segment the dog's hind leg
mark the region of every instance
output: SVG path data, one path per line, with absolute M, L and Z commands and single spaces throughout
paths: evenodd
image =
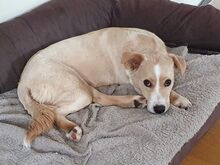
M 61 115 L 58 114 L 56 117 L 55 122 L 56 126 L 60 129 L 66 133 L 67 138 L 69 138 L 71 140 L 78 142 L 81 138 L 82 134 L 82 130 L 77 124 L 72 121 L 68 120 L 65 116 Z
M 77 95 L 73 92 L 69 92 L 73 94 L 68 95 L 68 97 L 64 99 L 60 105 L 57 106 L 60 107 L 56 109 L 56 112 L 55 125 L 60 129 L 66 133 L 67 138 L 76 142 L 77 142 L 81 139 L 82 135 L 82 129 L 77 124 L 72 121 L 68 120 L 65 116 L 69 114 L 77 111 L 85 107 L 91 103 L 92 101 L 92 97 L 91 93 L 87 90 L 81 88 L 76 91 Z
M 135 95 L 116 96 L 108 95 L 102 93 L 95 89 L 93 89 L 93 102 L 106 106 L 110 106 L 113 105 L 121 107 L 129 107 L 142 108 L 146 106 L 147 105 L 147 101 L 143 96 Z

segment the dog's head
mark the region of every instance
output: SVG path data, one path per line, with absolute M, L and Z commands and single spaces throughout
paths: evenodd
M 125 68 L 131 84 L 133 85 L 136 91 L 145 97 L 148 101 L 147 106 L 147 110 L 153 113 L 157 113 L 159 114 L 167 111 L 170 105 L 170 95 L 174 82 L 174 71 L 177 70 L 183 75 L 186 69 L 186 64 L 185 60 L 181 57 L 174 54 L 158 55 L 158 52 L 153 52 L 149 55 L 145 55 L 134 53 L 130 53 L 128 52 L 123 54 L 122 59 L 122 63 Z

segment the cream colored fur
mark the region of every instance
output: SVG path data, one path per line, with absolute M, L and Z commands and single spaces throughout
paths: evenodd
M 69 114 L 77 111 L 88 105 L 93 101 L 105 105 L 114 105 L 124 107 L 134 107 L 138 106 L 145 107 L 147 104 L 147 100 L 151 100 L 152 91 L 143 85 L 144 78 L 149 75 L 153 82 L 157 83 L 157 87 L 158 95 L 165 105 L 167 110 L 171 101 L 176 106 L 180 106 L 184 108 L 191 106 L 191 103 L 185 98 L 174 92 L 171 92 L 174 79 L 174 67 L 183 72 L 185 71 L 185 61 L 179 57 L 167 53 L 165 45 L 157 36 L 150 32 L 144 30 L 131 28 L 107 28 L 80 36 L 67 39 L 52 45 L 36 53 L 28 62 L 22 74 L 18 87 L 18 95 L 21 102 L 24 106 L 28 113 L 32 115 L 34 121 L 42 117 L 41 127 L 34 130 L 33 121 L 31 129 L 29 127 L 25 143 L 27 147 L 37 135 L 49 129 L 49 128 L 42 129 L 44 123 L 50 127 L 54 124 L 66 132 L 69 138 L 76 141 L 80 140 L 83 131 L 74 123 L 61 116 L 65 116 Z M 113 84 L 123 84 L 125 83 L 131 83 L 140 95 L 132 96 L 111 96 L 101 93 L 94 88 L 96 87 Z M 166 89 L 159 81 L 163 78 L 169 78 L 173 81 L 170 87 Z M 48 124 L 43 115 L 42 110 L 49 113 L 54 113 Z M 154 70 L 155 65 L 160 66 L 160 77 L 156 77 Z M 154 112 L 152 108 L 146 107 L 149 111 Z M 33 138 L 27 136 L 30 134 L 34 134 Z M 150 104 L 154 105 L 154 101 Z

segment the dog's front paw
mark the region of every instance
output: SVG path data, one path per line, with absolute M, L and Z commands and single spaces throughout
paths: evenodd
M 133 102 L 133 106 L 136 108 L 143 108 L 147 106 L 147 101 L 145 97 L 143 96 L 135 96 Z
M 181 95 L 178 99 L 177 98 L 173 104 L 175 106 L 186 110 L 193 105 L 192 104 L 192 103 L 186 98 L 182 96 Z
M 75 126 L 71 131 L 70 129 L 70 132 L 66 134 L 67 138 L 68 138 L 73 141 L 77 142 L 80 141 L 80 140 L 82 136 L 82 130 L 79 126 Z

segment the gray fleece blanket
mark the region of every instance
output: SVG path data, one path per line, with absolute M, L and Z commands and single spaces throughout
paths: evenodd
M 151 165 L 164 165 L 168 164 L 185 143 L 195 135 L 209 117 L 220 100 L 220 55 L 206 56 L 188 54 L 185 46 L 180 48 L 169 50 L 185 57 L 188 64 L 188 68 L 184 77 L 176 76 L 176 81 L 174 89 L 191 100 L 193 106 L 188 111 L 171 106 L 169 111 L 163 115 L 155 115 L 148 112 L 144 109 L 123 109 L 115 106 L 101 107 L 93 104 L 74 114 L 69 115 L 68 118 L 80 124 L 83 130 L 84 134 L 81 141 L 77 143 L 67 140 L 64 134 L 55 129 L 53 129 L 47 133 L 37 138 L 32 145 L 32 149 L 27 149 L 22 146 L 22 143 L 28 123 L 30 122 L 31 118 L 22 107 L 17 97 L 16 90 L 11 91 L 0 95 L 0 164 L 8 165 L 19 164 L 25 165 L 36 164 L 44 165 L 49 164 L 61 164 L 70 165 L 68 164 L 109 165 L 115 164 L 134 165 L 144 164 Z M 132 87 L 128 85 L 123 85 L 119 86 L 113 86 L 100 89 L 106 93 L 116 95 L 123 94 L 133 94 L 135 93 Z

